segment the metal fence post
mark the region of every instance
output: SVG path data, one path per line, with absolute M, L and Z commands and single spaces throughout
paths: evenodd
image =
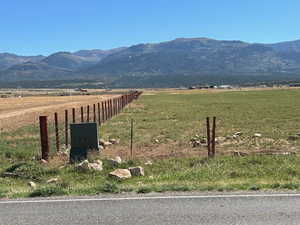
M 210 158 L 211 154 L 211 146 L 210 131 L 210 118 L 208 117 L 206 118 L 207 132 L 207 141 L 208 155 Z
M 215 137 L 216 123 L 216 118 L 214 115 L 213 120 L 212 135 L 212 155 L 214 158 L 215 154 Z

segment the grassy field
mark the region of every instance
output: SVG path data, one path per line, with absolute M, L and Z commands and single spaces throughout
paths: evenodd
M 75 195 L 124 192 L 135 191 L 139 193 L 170 191 L 211 190 L 219 191 L 240 190 L 285 189 L 300 190 L 300 159 L 298 155 L 300 144 L 299 140 L 289 140 L 289 136 L 299 133 L 300 116 L 300 90 L 290 90 L 224 91 L 220 92 L 212 91 L 178 91 L 146 92 L 139 100 L 128 107 L 119 115 L 101 127 L 101 136 L 105 139 L 113 138 L 120 139 L 120 144 L 111 146 L 104 150 L 103 154 L 93 157 L 104 160 L 104 172 L 81 172 L 53 153 L 53 158 L 48 165 L 41 165 L 33 159 L 39 154 L 39 129 L 35 126 L 28 126 L 20 128 L 13 132 L 1 132 L 0 137 L 0 172 L 9 171 L 21 174 L 18 178 L 0 177 L 0 197 L 19 197 L 61 195 L 68 194 Z M 113 180 L 106 175 L 113 170 L 104 159 L 110 157 L 119 155 L 127 160 L 119 168 L 126 168 L 133 165 L 141 165 L 145 167 L 146 177 L 136 177 L 125 181 L 119 182 Z M 191 138 L 200 139 L 206 135 L 205 120 L 207 116 L 217 116 L 217 137 L 221 137 L 225 140 L 217 144 L 217 157 L 213 159 L 206 159 L 207 150 L 205 146 L 192 147 Z M 134 160 L 129 160 L 129 143 L 130 119 L 134 119 Z M 251 154 L 245 157 L 232 156 L 232 151 L 240 151 Z M 267 155 L 260 153 L 292 152 L 297 154 L 289 155 Z M 46 184 L 48 178 L 59 177 L 59 182 L 55 184 Z M 26 184 L 33 179 L 37 184 L 35 191 Z M 244 134 L 239 138 L 231 137 L 238 131 Z M 254 133 L 262 133 L 262 138 L 253 138 Z M 153 165 L 143 165 L 145 161 L 151 159 Z M 51 140 L 54 151 L 53 135 Z

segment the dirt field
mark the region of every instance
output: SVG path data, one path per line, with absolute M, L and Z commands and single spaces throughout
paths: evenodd
M 59 115 L 63 115 L 65 109 L 76 108 L 78 116 L 80 106 L 92 105 L 101 101 L 107 98 L 111 97 L 111 95 L 85 95 L 81 96 L 58 96 L 32 97 L 10 98 L 6 98 L 0 99 L 0 130 L 8 130 L 15 129 L 20 127 L 38 122 L 38 116 L 43 115 L 51 116 L 48 119 L 52 119 L 54 111 L 59 113 Z

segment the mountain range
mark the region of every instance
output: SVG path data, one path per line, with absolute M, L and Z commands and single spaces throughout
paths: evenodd
M 8 53 L 0 53 L 0 82 L 42 81 L 65 80 L 83 80 L 100 81 L 109 87 L 174 87 L 202 83 L 241 83 L 257 81 L 290 80 L 300 80 L 300 40 L 270 44 L 256 43 L 249 43 L 235 40 L 231 41 L 217 40 L 206 38 L 179 38 L 168 42 L 141 44 L 108 50 L 82 50 L 75 52 L 58 52 L 47 56 L 20 56 Z

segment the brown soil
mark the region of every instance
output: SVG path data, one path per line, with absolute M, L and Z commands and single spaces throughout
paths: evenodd
M 41 115 L 49 116 L 49 120 L 53 120 L 53 113 L 58 112 L 59 117 L 62 118 L 64 117 L 64 110 L 74 108 L 76 109 L 76 113 L 79 118 L 80 107 L 95 104 L 101 101 L 112 96 L 107 95 L 92 95 L 88 96 L 87 95 L 83 96 L 58 96 L 36 97 L 9 98 L 0 99 L 0 130 L 11 130 L 35 123 L 38 124 L 38 117 Z M 92 112 L 92 107 L 89 111 Z

